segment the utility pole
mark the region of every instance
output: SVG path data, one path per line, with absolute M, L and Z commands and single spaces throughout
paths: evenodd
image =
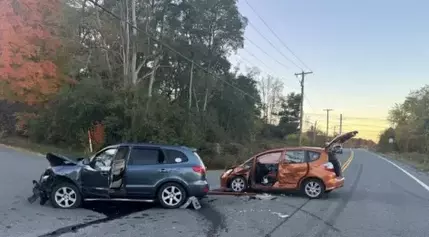
M 327 117 L 326 132 L 326 141 L 328 141 L 329 127 L 329 112 L 333 110 L 334 109 L 325 109 L 323 110 L 327 112 Z
M 315 121 L 313 129 L 313 139 L 312 137 L 313 143 L 312 142 L 313 145 L 314 146 L 316 142 L 316 138 L 317 126 L 317 121 Z
M 339 130 L 339 134 L 342 134 L 342 114 L 340 114 L 340 121 Z
M 314 73 L 312 72 L 306 72 L 302 71 L 301 73 L 295 73 L 295 76 L 301 76 L 300 84 L 301 86 L 301 94 L 300 111 L 300 123 L 299 140 L 299 145 L 300 147 L 302 142 L 303 124 L 303 114 L 304 116 L 303 110 L 304 92 L 304 81 L 305 75 Z

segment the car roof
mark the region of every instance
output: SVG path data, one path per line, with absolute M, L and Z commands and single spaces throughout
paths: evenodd
M 266 153 L 273 152 L 282 151 L 286 149 L 294 150 L 299 149 L 301 149 L 313 151 L 317 151 L 319 152 L 324 150 L 323 148 L 319 147 L 302 146 L 299 146 L 295 147 L 286 147 L 270 149 L 263 151 L 257 154 L 256 155 L 256 156 L 261 154 Z
M 172 149 L 183 149 L 196 150 L 196 149 L 189 147 L 181 145 L 169 145 L 165 144 L 147 143 L 118 143 L 120 144 L 116 144 L 108 146 L 105 148 L 112 147 L 128 146 L 133 147 L 152 147 Z

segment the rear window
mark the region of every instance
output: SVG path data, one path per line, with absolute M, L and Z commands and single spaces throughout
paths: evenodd
M 130 156 L 129 165 L 152 165 L 159 164 L 161 156 L 160 155 L 160 150 L 155 149 L 151 149 L 139 148 L 136 147 L 132 149 Z
M 170 164 L 183 163 L 188 161 L 188 159 L 186 155 L 180 151 L 176 150 L 169 149 L 165 149 L 164 151 L 166 155 L 166 157 L 164 163 L 166 164 Z
M 308 152 L 308 158 L 309 162 L 315 161 L 319 159 L 321 154 L 319 152 L 309 151 Z

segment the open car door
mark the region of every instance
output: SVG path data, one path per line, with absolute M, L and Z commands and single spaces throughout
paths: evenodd
M 130 148 L 127 146 L 123 146 L 118 148 L 118 150 L 112 162 L 109 178 L 109 196 L 113 198 L 116 197 L 121 197 L 126 196 L 125 181 L 127 158 L 128 160 L 129 152 Z
M 342 144 L 346 142 L 357 135 L 358 133 L 358 131 L 352 131 L 350 132 L 346 132 L 348 133 L 341 134 L 337 136 L 329 142 L 327 143 L 325 147 L 324 147 L 326 151 L 327 151 L 331 150 L 335 143 L 336 144 Z
M 250 178 L 249 179 L 251 188 L 257 190 L 269 191 L 273 189 L 277 182 L 277 172 L 281 156 L 284 152 L 280 149 L 277 150 L 273 150 L 265 152 L 256 156 L 253 160 L 253 166 L 249 174 Z M 274 184 L 266 186 L 261 184 L 262 179 L 270 174 L 274 173 Z M 275 170 L 273 173 L 273 169 Z

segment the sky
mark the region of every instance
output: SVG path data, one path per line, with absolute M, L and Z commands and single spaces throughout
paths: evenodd
M 343 131 L 359 130 L 359 137 L 372 139 L 377 142 L 379 133 L 389 125 L 386 119 L 389 109 L 396 103 L 401 103 L 410 92 L 425 85 L 429 73 L 427 69 L 429 64 L 429 30 L 427 30 L 429 1 L 367 0 L 352 1 L 348 0 L 308 0 L 302 1 L 294 0 L 246 0 L 278 36 L 314 73 L 305 77 L 305 90 L 304 113 L 307 126 L 316 122 L 319 129 L 326 132 L 326 112 L 322 109 L 329 108 L 334 110 L 330 112 L 329 134 L 339 130 L 339 114 L 343 115 Z M 240 64 L 241 69 L 257 66 L 261 71 L 283 79 L 286 88 L 284 92 L 299 91 L 298 78 L 293 74 L 301 72 L 300 68 L 286 60 L 282 53 L 299 65 L 299 61 L 281 44 L 244 0 L 239 0 L 238 4 L 240 13 L 248 18 L 249 23 L 246 29 L 244 48 L 236 53 L 240 56 L 231 55 L 231 61 Z M 274 44 L 275 48 L 259 35 L 258 31 Z M 247 39 L 258 45 L 268 56 Z

